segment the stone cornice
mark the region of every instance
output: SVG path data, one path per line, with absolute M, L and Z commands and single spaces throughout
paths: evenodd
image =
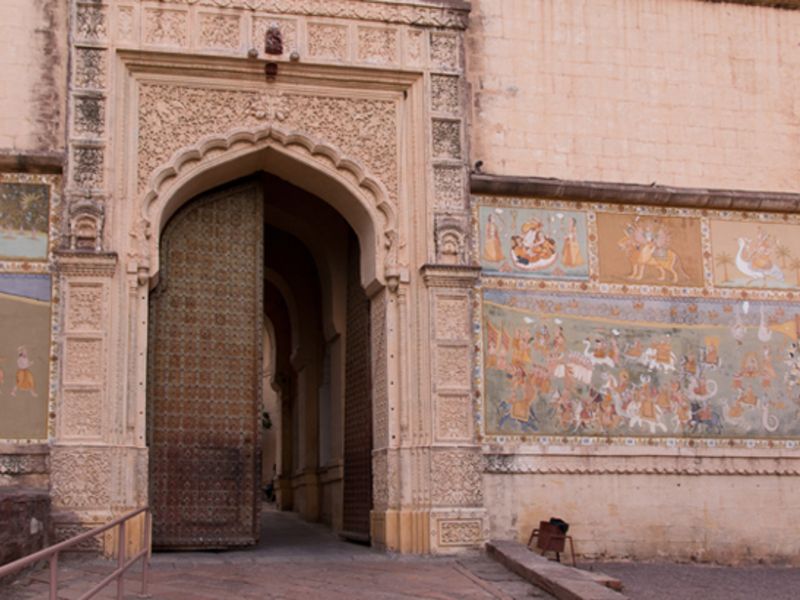
M 484 458 L 484 472 L 495 474 L 537 474 L 582 475 L 612 474 L 623 475 L 725 475 L 800 476 L 800 457 L 769 457 L 707 456 L 700 457 L 682 456 L 562 456 L 503 454 L 486 454 Z
M 17 172 L 43 174 L 62 174 L 65 157 L 64 152 L 53 152 L 33 153 L 17 152 L 9 150 L 0 150 L 0 172 Z
M 118 261 L 118 257 L 116 253 L 112 252 L 105 252 L 101 253 L 77 251 L 66 251 L 62 250 L 55 253 L 56 271 L 61 274 L 73 276 L 112 277 L 115 271 Z
M 564 180 L 551 178 L 499 176 L 472 173 L 470 182 L 472 194 L 496 195 L 596 202 L 618 204 L 633 204 L 706 209 L 795 213 L 800 212 L 800 194 L 788 193 L 672 187 L 668 186 Z
M 323 17 L 344 18 L 410 25 L 459 29 L 463 30 L 467 28 L 470 6 L 468 2 L 457 0 L 437 0 L 388 2 L 384 0 L 296 0 L 292 1 L 282 0 L 161 0 L 161 4 L 173 4 L 194 5 L 262 11 L 277 14 L 291 14 Z
M 776 8 L 794 10 L 800 9 L 800 0 L 705 0 L 703 1 L 716 3 L 739 4 L 772 8 Z
M 471 287 L 478 281 L 481 271 L 479 266 L 426 264 L 420 268 L 420 272 L 426 284 L 431 287 Z

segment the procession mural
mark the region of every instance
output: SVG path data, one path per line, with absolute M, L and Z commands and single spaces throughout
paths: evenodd
M 661 284 L 689 286 L 703 286 L 703 270 L 700 220 L 696 219 L 655 216 L 643 216 L 636 214 L 618 214 L 597 212 L 597 232 L 600 281 L 633 284 Z
M 587 230 L 586 216 L 583 212 L 502 207 L 481 207 L 479 215 L 480 227 L 480 256 L 482 267 L 487 271 L 506 275 L 536 278 L 588 279 Z
M 783 289 L 800 289 L 800 238 L 797 225 L 736 221 L 711 220 L 710 227 L 714 269 L 714 285 L 722 287 L 733 287 Z
M 49 274 L 0 273 L 0 325 L 2 329 L 0 336 L 0 438 L 38 439 L 47 438 L 49 381 L 50 330 L 51 326 L 50 313 L 51 281 Z
M 485 433 L 492 435 L 558 434 L 562 435 L 732 437 L 783 437 L 800 435 L 800 308 L 790 302 L 758 302 L 743 300 L 705 300 L 540 293 L 486 289 L 483 293 L 483 357 Z
M 50 184 L 13 181 L 0 181 L 0 259 L 46 260 L 48 253 L 48 241 L 50 198 Z

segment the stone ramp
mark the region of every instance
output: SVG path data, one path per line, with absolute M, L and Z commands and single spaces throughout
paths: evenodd
M 502 564 L 508 569 L 561 600 L 625 600 L 629 597 L 609 587 L 621 587 L 620 581 L 595 573 L 591 573 L 555 562 L 528 550 L 523 544 L 509 541 L 493 540 L 486 544 L 487 554 Z

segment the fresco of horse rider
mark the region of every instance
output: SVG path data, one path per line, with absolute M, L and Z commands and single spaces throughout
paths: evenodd
M 581 295 L 488 289 L 483 291 L 483 373 L 485 409 L 484 428 L 488 435 L 523 435 L 536 432 L 545 435 L 778 437 L 800 435 L 800 320 L 790 302 L 752 302 L 731 300 L 650 298 L 605 295 Z

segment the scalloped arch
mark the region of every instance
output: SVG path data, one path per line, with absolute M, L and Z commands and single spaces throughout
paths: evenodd
M 336 148 L 302 133 L 284 131 L 272 125 L 257 129 L 233 129 L 226 134 L 202 137 L 196 144 L 177 151 L 167 163 L 154 171 L 149 179 L 140 207 L 140 216 L 144 221 L 148 235 L 149 273 L 152 278 L 158 274 L 158 248 L 160 231 L 175 211 L 192 197 L 215 186 L 259 170 L 268 171 L 316 195 L 334 207 L 347 220 L 358 236 L 362 251 L 361 276 L 363 285 L 368 288 L 377 283 L 384 285 L 386 272 L 394 273 L 396 262 L 397 215 L 384 185 L 358 161 L 345 156 Z

